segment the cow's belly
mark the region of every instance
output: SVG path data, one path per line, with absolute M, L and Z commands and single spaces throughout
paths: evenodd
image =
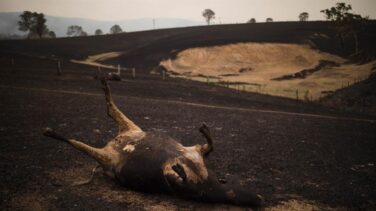
M 131 189 L 149 192 L 160 192 L 169 190 L 163 172 L 163 166 L 166 161 L 172 158 L 181 156 L 181 151 L 180 149 L 181 145 L 176 142 L 158 140 L 160 142 L 151 141 L 147 140 L 142 140 L 133 147 L 131 146 L 125 146 L 121 153 L 121 160 L 118 169 L 116 173 L 116 177 L 123 186 L 131 188 Z

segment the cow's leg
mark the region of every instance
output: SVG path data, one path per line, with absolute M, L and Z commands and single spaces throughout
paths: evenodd
M 43 133 L 46 136 L 65 142 L 69 144 L 75 148 L 85 153 L 96 160 L 99 163 L 104 167 L 112 166 L 111 165 L 114 159 L 114 155 L 102 148 L 103 149 L 92 147 L 79 141 L 73 139 L 69 139 L 55 132 L 51 129 L 50 128 L 46 128 Z
M 110 117 L 111 117 L 118 123 L 119 127 L 119 134 L 124 134 L 128 132 L 142 132 L 142 130 L 128 118 L 121 112 L 115 104 L 112 98 L 111 94 L 110 89 L 105 79 L 106 78 L 101 78 L 102 86 L 105 94 L 107 106 L 107 112 Z
M 201 152 L 203 156 L 207 156 L 212 150 L 213 152 L 213 141 L 210 130 L 209 129 L 205 123 L 203 123 L 199 130 L 203 135 L 206 139 L 207 140 L 207 144 L 204 144 L 201 149 Z

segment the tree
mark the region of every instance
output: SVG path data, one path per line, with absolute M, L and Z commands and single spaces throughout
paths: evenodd
M 123 32 L 121 27 L 120 26 L 116 24 L 117 25 L 112 26 L 110 29 L 110 33 L 113 34 L 117 34 Z
M 364 26 L 368 20 L 368 17 L 363 17 L 360 15 L 349 12 L 352 10 L 352 6 L 343 2 L 338 2 L 335 6 L 328 9 L 320 10 L 324 14 L 327 20 L 331 21 L 335 24 L 337 35 L 339 35 L 341 42 L 342 48 L 345 42 L 345 37 L 352 34 L 354 41 L 354 50 L 357 55 L 359 51 L 359 45 L 358 34 L 363 30 Z
M 56 35 L 54 31 L 49 31 L 48 33 L 48 37 L 51 38 L 56 38 Z
M 32 12 L 28 11 L 24 11 L 20 16 L 21 21 L 18 21 L 19 29 L 21 31 L 25 31 L 30 33 L 32 30 L 32 26 L 34 25 L 33 14 Z
M 346 3 L 341 2 L 337 2 L 339 3 L 336 3 L 335 7 L 332 7 L 328 9 L 321 10 L 321 13 L 325 13 L 323 14 L 325 15 L 327 20 L 338 22 L 345 21 L 343 20 L 347 19 L 346 17 L 349 13 L 350 10 L 352 10 L 352 6 L 350 4 L 346 5 Z
M 19 29 L 19 30 L 23 31 L 28 32 L 28 38 L 30 38 L 36 35 L 40 38 L 44 37 L 42 36 L 48 34 L 49 31 L 46 25 L 46 20 L 43 13 L 32 12 L 28 11 L 24 11 L 20 16 L 21 21 L 18 21 Z
M 46 23 L 46 20 L 43 13 L 33 13 L 35 18 L 35 23 L 34 28 L 35 26 L 34 30 L 39 37 L 41 39 L 44 34 L 48 34 L 49 31 L 45 23 Z
M 207 24 L 210 25 L 210 21 L 213 19 L 215 19 L 215 12 L 210 9 L 206 9 L 202 12 L 202 16 L 204 17 Z
M 66 35 L 67 33 L 67 35 L 72 37 L 77 36 L 87 36 L 87 33 L 84 31 L 83 30 L 81 26 L 76 25 L 72 25 L 68 27 Z
M 256 19 L 255 18 L 251 18 L 251 19 L 246 22 L 248 23 L 256 23 Z
M 269 18 L 266 19 L 266 23 L 267 22 L 270 23 L 268 22 L 273 22 L 273 19 L 269 17 Z
M 97 29 L 96 31 L 95 29 L 95 35 L 103 35 L 103 31 L 101 29 Z
M 83 31 L 82 32 L 80 36 L 88 36 L 87 32 Z
M 309 13 L 305 12 L 301 12 L 303 13 L 300 13 L 298 17 L 299 17 L 299 20 L 303 22 L 303 21 L 307 21 L 309 17 Z

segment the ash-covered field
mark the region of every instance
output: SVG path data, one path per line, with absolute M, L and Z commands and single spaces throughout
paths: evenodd
M 127 76 L 120 82 L 110 82 L 115 101 L 124 113 L 145 130 L 162 132 L 181 140 L 185 146 L 205 142 L 198 129 L 202 122 L 206 122 L 215 134 L 214 151 L 205 162 L 221 178 L 226 179 L 228 183 L 239 184 L 263 195 L 266 200 L 265 207 L 272 210 L 333 209 L 375 209 L 376 181 L 375 153 L 376 149 L 376 126 L 371 117 L 349 113 L 342 113 L 319 106 L 287 99 L 237 91 L 187 80 L 168 78 L 164 80 L 158 75 L 140 74 L 134 79 Z M 95 162 L 69 146 L 42 136 L 43 128 L 50 127 L 68 136 L 95 146 L 104 146 L 107 140 L 115 136 L 117 129 L 116 125 L 106 114 L 106 106 L 99 82 L 93 78 L 96 68 L 63 62 L 63 76 L 57 76 L 55 63 L 51 61 L 3 54 L 1 59 L 0 84 L 0 210 L 88 210 L 93 209 L 172 210 L 200 210 L 215 209 L 236 210 L 249 209 L 227 205 L 199 203 L 161 194 L 146 194 L 132 191 L 121 187 L 115 182 L 98 173 L 91 184 L 83 186 L 70 186 L 77 180 L 88 178 Z M 12 56 L 16 64 L 11 68 L 9 61 Z

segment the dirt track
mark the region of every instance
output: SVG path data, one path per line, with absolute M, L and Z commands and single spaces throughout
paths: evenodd
M 116 101 L 124 112 L 144 129 L 164 132 L 179 139 L 186 145 L 204 142 L 197 130 L 202 122 L 207 122 L 215 133 L 215 150 L 206 162 L 221 178 L 225 178 L 231 183 L 239 183 L 263 195 L 266 199 L 266 207 L 270 208 L 287 201 L 285 205 L 277 207 L 278 210 L 325 208 L 375 209 L 376 181 L 375 153 L 376 123 L 355 120 L 371 118 L 348 113 L 343 114 L 313 105 L 298 103 L 292 100 L 246 93 L 237 93 L 231 90 L 178 79 L 162 81 L 158 76 L 140 75 L 137 79 L 110 83 Z M 52 62 L 19 57 L 13 74 L 6 64 L 2 63 L 0 74 L 1 115 L 0 128 L 0 209 L 121 209 L 126 208 L 138 210 L 215 209 L 239 209 L 228 205 L 211 205 L 178 199 L 171 196 L 138 193 L 120 187 L 114 182 L 98 174 L 92 184 L 79 187 L 70 186 L 71 182 L 88 177 L 95 163 L 87 157 L 68 146 L 41 136 L 41 130 L 45 127 L 51 127 L 69 136 L 96 146 L 102 146 L 116 133 L 115 124 L 106 116 L 104 99 L 98 82 L 92 78 L 94 69 L 74 64 L 64 64 L 64 74 L 61 78 L 55 75 L 55 66 Z

